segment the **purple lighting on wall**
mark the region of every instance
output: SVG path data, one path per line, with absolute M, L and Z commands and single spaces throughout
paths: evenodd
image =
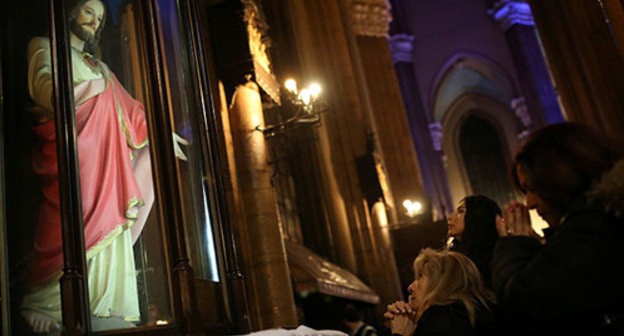
M 528 3 L 510 0 L 504 0 L 496 3 L 488 12 L 501 26 L 504 31 L 516 24 L 534 26 L 534 22 L 529 4 Z

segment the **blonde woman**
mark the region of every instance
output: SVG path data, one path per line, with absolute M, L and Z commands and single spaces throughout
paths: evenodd
M 493 293 L 486 289 L 478 269 L 470 259 L 462 254 L 448 250 L 439 251 L 431 249 L 423 249 L 414 261 L 415 280 L 407 287 L 410 294 L 408 302 L 398 301 L 388 306 L 384 317 L 389 320 L 391 330 L 393 335 L 408 335 L 421 336 L 434 335 L 438 336 L 495 335 L 495 322 L 491 310 L 494 304 Z

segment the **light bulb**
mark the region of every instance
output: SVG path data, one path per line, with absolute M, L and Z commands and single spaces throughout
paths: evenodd
M 297 93 L 297 84 L 295 80 L 293 79 L 287 79 L 284 84 L 284 85 L 286 89 L 287 90 L 292 93 Z
M 322 91 L 322 87 L 317 83 L 311 83 L 308 88 L 310 92 L 310 93 L 313 97 L 317 97 L 321 92 Z
M 409 217 L 414 217 L 420 213 L 421 213 L 422 208 L 422 204 L 421 203 L 417 201 L 412 201 L 408 199 L 404 200 L 402 204 L 405 209 L 406 215 Z
M 309 105 L 311 101 L 311 94 L 309 89 L 302 89 L 300 93 L 299 94 L 298 98 L 302 101 L 304 105 Z

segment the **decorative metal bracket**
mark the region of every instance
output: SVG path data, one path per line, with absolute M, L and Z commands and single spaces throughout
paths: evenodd
M 321 113 L 325 112 L 328 107 L 327 103 L 320 95 L 321 89 L 318 84 L 312 84 L 307 88 L 298 91 L 295 80 L 290 79 L 285 82 L 285 90 L 283 99 L 281 99 L 282 104 L 279 108 L 280 113 L 288 115 L 283 121 L 263 127 L 257 125 L 254 130 L 262 132 L 267 139 L 281 135 L 293 130 L 302 125 L 316 125 L 320 124 L 321 118 Z

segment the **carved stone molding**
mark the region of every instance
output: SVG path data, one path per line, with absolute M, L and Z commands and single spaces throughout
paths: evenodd
M 521 123 L 524 129 L 529 128 L 532 124 L 532 119 L 527 106 L 526 99 L 521 96 L 514 98 L 511 102 L 511 106 L 514 111 L 516 116 Z
M 526 100 L 522 95 L 511 100 L 511 106 L 514 111 L 517 118 L 521 122 L 522 126 L 521 131 L 517 135 L 518 140 L 522 141 L 530 134 L 530 130 L 532 123 L 532 119 L 527 106 Z
M 441 123 L 437 122 L 433 122 L 435 123 L 430 123 L 428 126 L 433 145 L 434 150 L 437 151 L 442 151 L 442 142 L 443 134 L 442 127 Z
M 392 63 L 395 64 L 400 62 L 409 63 L 413 63 L 413 43 L 414 37 L 410 35 L 404 34 L 396 34 L 389 37 L 389 48 L 391 53 Z
M 352 0 L 351 3 L 351 15 L 350 15 L 352 28 L 355 34 L 362 36 L 382 37 L 386 38 L 388 37 L 389 25 L 392 19 L 391 12 L 391 7 L 388 0 Z
M 516 24 L 531 26 L 535 25 L 529 4 L 525 1 L 519 0 L 500 0 L 494 4 L 492 8 L 488 12 L 500 25 L 504 32 L 506 31 L 511 27 Z
M 254 73 L 257 84 L 276 102 L 280 105 L 279 85 L 274 76 L 268 50 L 271 46 L 271 41 L 267 35 L 268 25 L 261 6 L 257 0 L 242 0 L 244 8 L 244 22 L 246 23 L 249 51 L 253 59 Z

